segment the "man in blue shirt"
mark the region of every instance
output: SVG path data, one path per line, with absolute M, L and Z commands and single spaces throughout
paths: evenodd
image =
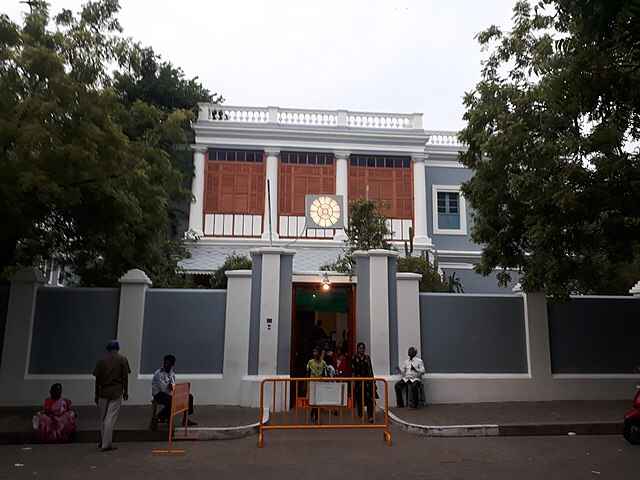
M 164 356 L 163 363 L 163 367 L 155 371 L 152 380 L 152 394 L 154 401 L 164 407 L 154 420 L 152 426 L 154 430 L 157 426 L 158 421 L 164 422 L 168 421 L 171 411 L 172 396 L 173 388 L 176 382 L 174 369 L 176 361 L 175 356 L 169 354 Z M 193 396 L 189 393 L 189 407 L 188 414 L 193 415 Z M 187 419 L 187 425 L 190 426 L 196 425 L 196 422 Z

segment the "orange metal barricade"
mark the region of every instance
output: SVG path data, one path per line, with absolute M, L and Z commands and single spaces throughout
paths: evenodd
M 270 378 L 262 380 L 260 387 L 260 414 L 258 446 L 263 448 L 265 431 L 270 430 L 315 429 L 382 429 L 384 441 L 390 446 L 392 441 L 389 429 L 389 400 L 388 384 L 385 379 L 374 377 L 369 378 L 355 377 L 324 377 L 322 378 Z M 382 385 L 382 399 L 377 398 L 379 393 L 378 385 Z M 265 408 L 269 409 L 269 421 L 265 421 Z M 377 406 L 382 400 L 381 413 Z
M 168 448 L 164 449 L 153 449 L 151 453 L 158 454 L 184 454 L 186 450 L 173 448 L 174 418 L 178 414 L 183 413 L 183 422 L 186 438 L 188 435 L 188 425 L 187 416 L 189 404 L 190 387 L 190 383 L 180 383 L 173 385 L 171 409 L 169 423 L 169 427 Z

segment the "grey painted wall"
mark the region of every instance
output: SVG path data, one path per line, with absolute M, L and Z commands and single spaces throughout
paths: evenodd
M 41 287 L 37 293 L 32 336 L 29 367 L 29 374 L 92 374 L 97 359 L 101 356 L 108 341 L 116 337 L 119 299 L 119 289 L 107 288 L 51 288 Z
M 193 290 L 153 289 L 146 292 L 143 329 L 141 361 L 141 373 L 150 374 L 162 365 L 162 357 L 167 354 L 174 354 L 177 359 L 176 370 L 181 373 L 212 374 L 222 373 L 224 350 L 226 290 Z
M 4 334 L 8 309 L 8 305 L 10 292 L 10 285 L 0 285 L 0 362 L 2 358 L 2 350 L 4 342 Z
M 428 373 L 528 373 L 527 361 L 523 298 L 519 296 L 469 296 L 465 295 L 420 293 L 420 312 L 422 347 L 421 351 Z
M 633 368 L 640 364 L 640 299 L 628 298 L 572 298 L 568 303 L 548 303 L 552 369 L 553 373 L 591 373 L 595 374 L 620 373 L 634 373 Z
M 292 325 L 292 287 L 293 255 L 282 255 L 280 266 L 279 305 L 278 328 L 278 341 L 277 374 L 290 374 L 290 349 Z
M 370 265 L 368 257 L 362 257 L 358 256 L 356 259 L 356 273 L 357 277 L 356 298 L 356 336 L 357 342 L 363 342 L 370 347 L 370 320 L 369 307 L 370 285 Z
M 456 278 L 459 278 L 463 287 L 464 293 L 484 293 L 488 294 L 492 293 L 507 294 L 511 294 L 513 288 L 518 281 L 519 277 L 516 271 L 512 273 L 512 279 L 509 283 L 508 287 L 499 287 L 495 272 L 485 277 L 469 269 L 441 268 L 447 276 L 455 272 Z
M 388 301 L 389 331 L 389 337 L 390 373 L 394 374 L 398 365 L 398 303 L 397 280 L 398 262 L 396 257 L 388 257 L 388 281 L 389 297 Z
M 470 240 L 469 236 L 459 235 L 433 235 L 433 212 L 432 189 L 432 185 L 459 185 L 471 178 L 473 174 L 471 170 L 463 168 L 430 167 L 426 166 L 427 225 L 428 233 L 437 249 L 442 250 L 478 251 L 482 248 Z M 470 233 L 472 225 L 470 204 L 467 202 L 467 229 Z
M 261 287 L 262 281 L 262 255 L 254 255 L 252 258 L 252 275 L 250 303 L 251 301 L 250 312 L 249 341 L 248 360 L 248 369 L 247 371 L 249 375 L 257 375 L 258 371 L 259 355 L 260 316 Z

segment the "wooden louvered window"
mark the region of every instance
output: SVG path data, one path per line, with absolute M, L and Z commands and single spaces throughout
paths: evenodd
M 348 187 L 350 200 L 361 199 L 369 199 L 379 203 L 385 216 L 390 219 L 413 219 L 413 183 L 410 157 L 370 155 L 351 155 L 350 162 Z
M 328 153 L 312 152 L 289 152 L 283 151 L 280 155 L 278 190 L 279 215 L 290 216 L 305 216 L 305 194 L 335 194 L 335 164 L 333 155 Z

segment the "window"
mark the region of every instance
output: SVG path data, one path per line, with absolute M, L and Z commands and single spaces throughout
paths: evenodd
M 438 234 L 467 235 L 466 209 L 465 198 L 461 195 L 459 186 L 455 186 L 433 185 L 433 233 Z

